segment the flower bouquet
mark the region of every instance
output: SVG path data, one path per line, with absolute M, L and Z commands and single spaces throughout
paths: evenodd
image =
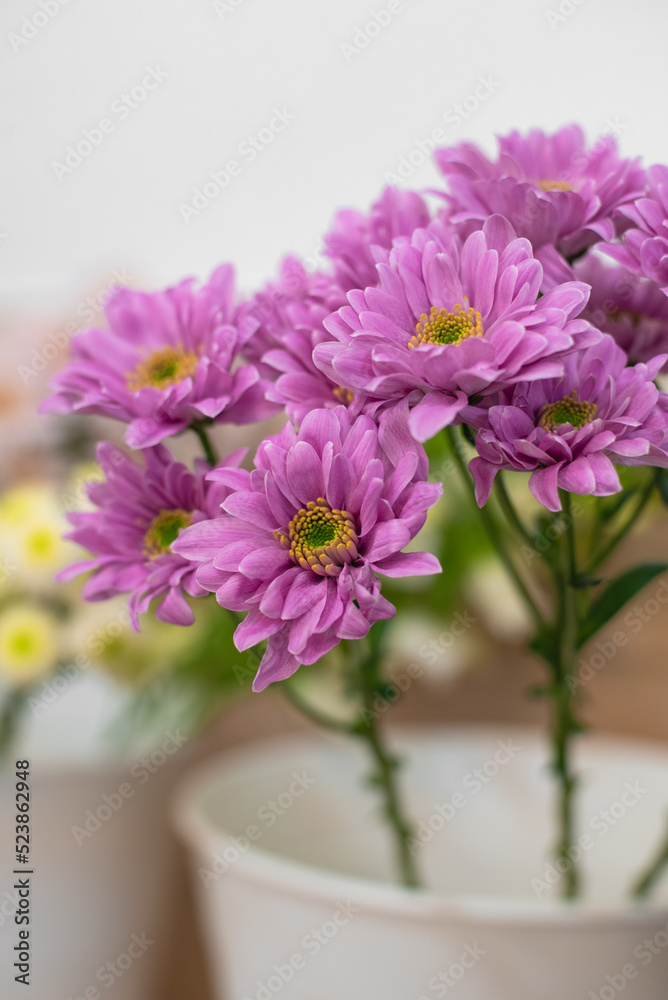
M 613 926 L 606 957 L 588 942 L 589 964 L 568 950 L 577 947 L 583 847 L 577 816 L 579 777 L 574 745 L 584 728 L 580 715 L 578 660 L 582 650 L 633 596 L 668 568 L 662 561 L 632 565 L 611 575 L 608 562 L 654 500 L 668 500 L 668 398 L 659 385 L 668 360 L 668 169 L 621 158 L 609 136 L 588 146 L 579 127 L 569 126 L 551 136 L 537 130 L 502 138 L 496 160 L 469 143 L 435 152 L 444 184 L 424 194 L 387 188 L 368 214 L 342 210 L 324 241 L 326 261 L 318 271 L 286 258 L 278 279 L 250 298 L 235 297 L 232 267 L 221 265 L 202 288 L 188 281 L 158 294 L 117 289 L 106 306 L 108 325 L 76 336 L 71 363 L 56 379 L 45 412 L 103 415 L 127 423 L 126 442 L 135 455 L 102 443 L 97 452 L 106 479 L 89 488 L 94 509 L 72 514 L 72 539 L 92 554 L 62 575 L 88 574 L 83 596 L 96 602 L 127 592 L 135 628 L 145 613 L 184 626 L 193 624 L 193 601 L 210 593 L 235 621 L 234 643 L 240 652 L 258 648 L 253 690 L 276 684 L 309 719 L 367 749 L 394 852 L 404 914 L 421 914 L 432 894 L 420 865 L 422 817 L 414 817 L 402 794 L 401 758 L 388 745 L 375 704 L 388 693 L 385 653 L 396 608 L 387 596 L 397 578 L 423 577 L 419 599 L 438 598 L 448 576 L 448 551 L 419 552 L 413 543 L 435 505 L 448 504 L 450 495 L 473 510 L 533 623 L 530 648 L 545 664 L 545 682 L 532 693 L 550 704 L 548 749 L 557 824 L 551 862 L 566 901 L 554 910 L 562 938 L 528 907 L 516 918 L 525 929 L 538 919 L 534 980 L 503 935 L 494 945 L 506 956 L 481 959 L 496 993 L 462 982 L 460 996 L 534 996 L 536 982 L 546 983 L 544 996 L 606 995 L 613 960 L 629 939 Z M 348 712 L 331 712 L 307 699 L 298 676 L 336 649 L 348 697 Z M 283 428 L 265 437 L 249 463 L 243 450 L 220 455 L 216 430 L 224 423 L 249 425 L 282 414 Z M 654 858 L 617 857 L 637 898 L 650 895 L 668 862 L 665 842 Z M 400 965 L 384 955 L 390 974 L 383 995 L 446 995 L 448 978 L 432 978 L 423 952 L 424 979 L 401 980 Z M 280 981 L 286 996 L 332 996 L 339 963 L 316 979 L 295 970 Z M 197 436 L 203 454 L 191 469 L 175 459 L 165 442 L 186 432 Z M 273 995 L 280 986 L 232 977 L 239 996 Z M 655 965 L 643 980 L 643 1000 L 662 996 Z M 355 966 L 346 995 L 369 995 Z M 654 911 L 641 911 L 635 934 L 659 919 Z M 582 966 L 552 994 L 566 963 Z M 464 955 L 466 940 L 458 930 L 449 944 Z M 407 947 L 421 948 L 406 930 Z

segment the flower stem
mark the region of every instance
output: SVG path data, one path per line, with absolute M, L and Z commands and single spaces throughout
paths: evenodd
M 585 572 L 589 575 L 605 562 L 623 540 L 634 525 L 650 499 L 656 482 L 656 473 L 652 469 L 652 475 L 641 492 L 637 503 L 630 515 L 617 531 L 594 557 L 588 565 Z
M 451 427 L 447 427 L 445 431 L 454 460 L 459 470 L 463 483 L 470 494 L 474 505 L 478 511 L 484 527 L 496 551 L 499 558 L 525 604 L 537 627 L 542 630 L 546 624 L 542 614 L 507 550 L 501 531 L 487 506 L 479 507 L 475 498 L 475 488 L 464 458 L 459 448 Z
M 642 876 L 637 881 L 632 890 L 633 897 L 639 900 L 646 898 L 654 887 L 668 866 L 668 833 L 663 843 L 657 856 Z
M 293 707 L 312 722 L 322 728 L 348 735 L 356 735 L 356 730 L 354 725 L 330 716 L 311 705 L 298 693 L 294 684 L 288 679 L 281 686 L 282 691 Z
M 378 670 L 383 631 L 381 623 L 370 635 L 369 655 L 360 664 L 358 677 L 364 710 L 355 730 L 356 735 L 365 741 L 375 764 L 375 769 L 371 775 L 371 781 L 383 794 L 385 815 L 394 833 L 397 861 L 403 884 L 408 888 L 419 888 L 421 884 L 410 843 L 414 831 L 406 816 L 400 795 L 397 778 L 401 760 L 390 752 L 386 746 L 374 704 L 375 696 L 383 690 L 384 684 Z
M 499 471 L 495 477 L 494 488 L 500 506 L 510 524 L 533 550 L 535 546 L 535 539 L 522 522 L 513 504 L 507 491 L 503 472 Z
M 553 661 L 553 683 L 550 689 L 553 700 L 553 768 L 559 783 L 558 815 L 559 819 L 559 836 L 556 851 L 557 858 L 564 861 L 564 898 L 571 899 L 578 895 L 580 882 L 579 872 L 569 853 L 575 839 L 574 794 L 578 780 L 573 770 L 571 737 L 581 729 L 574 713 L 573 688 L 569 683 L 573 675 L 577 648 L 577 611 L 575 602 L 576 594 L 573 584 L 577 573 L 575 543 L 570 494 L 562 493 L 567 526 L 562 542 L 562 564 L 554 571 L 558 600 L 558 614 L 555 629 L 557 644 Z
M 370 633 L 368 654 L 355 665 L 354 682 L 360 698 L 362 710 L 358 718 L 352 722 L 337 719 L 310 705 L 297 691 L 294 684 L 289 681 L 283 682 L 281 688 L 293 707 L 312 722 L 325 729 L 360 739 L 367 745 L 374 763 L 374 769 L 370 777 L 371 783 L 382 793 L 384 814 L 394 835 L 398 868 L 403 884 L 409 888 L 419 887 L 420 883 L 410 845 L 413 830 L 405 815 L 400 796 L 396 774 L 402 761 L 388 751 L 378 722 L 374 701 L 376 696 L 385 686 L 379 667 L 383 629 L 381 623 Z
M 27 706 L 30 697 L 34 689 L 34 685 L 24 685 L 11 690 L 6 696 L 0 709 L 0 762 L 9 751 L 20 722 L 22 714 Z
M 219 460 L 209 436 L 202 421 L 195 421 L 190 426 L 200 440 L 206 459 L 212 467 L 216 466 Z

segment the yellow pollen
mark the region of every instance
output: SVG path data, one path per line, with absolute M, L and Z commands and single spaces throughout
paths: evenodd
M 300 509 L 290 523 L 287 534 L 276 533 L 281 545 L 288 550 L 293 562 L 322 576 L 337 576 L 345 565 L 353 563 L 358 557 L 359 541 L 353 517 L 348 511 L 331 508 L 324 498 L 318 497 L 316 501 L 309 501 L 305 508 Z
M 452 311 L 432 306 L 429 316 L 422 314 L 416 326 L 416 332 L 408 343 L 409 350 L 425 344 L 446 345 L 458 344 L 470 337 L 483 337 L 484 331 L 480 313 L 469 306 L 468 298 L 464 297 L 463 304 L 455 304 Z
M 171 551 L 171 545 L 176 539 L 181 529 L 189 526 L 192 522 L 192 513 L 179 509 L 166 509 L 160 511 L 152 520 L 144 537 L 144 544 L 143 555 L 149 559 L 154 559 Z
M 534 182 L 542 191 L 546 192 L 554 190 L 565 191 L 570 191 L 574 190 L 573 185 L 568 182 L 556 179 L 542 179 Z
M 342 386 L 336 386 L 332 391 L 335 399 L 339 402 L 347 406 L 351 404 L 353 400 L 353 392 L 350 390 Z
M 155 350 L 138 364 L 136 369 L 128 374 L 126 380 L 128 388 L 132 391 L 138 391 L 142 388 L 151 386 L 160 389 L 177 384 L 195 373 L 198 361 L 197 355 L 191 351 L 184 351 L 182 347 L 175 348 L 168 346 Z
M 595 419 L 597 411 L 597 404 L 577 400 L 577 391 L 573 390 L 569 395 L 558 401 L 542 407 L 539 417 L 538 426 L 550 432 L 556 432 L 561 425 L 570 424 L 575 428 L 581 428 Z

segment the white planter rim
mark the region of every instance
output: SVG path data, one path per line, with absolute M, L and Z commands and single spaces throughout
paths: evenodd
M 326 899 L 336 906 L 345 896 L 350 896 L 367 911 L 386 916 L 409 916 L 413 919 L 464 924 L 498 923 L 501 917 L 506 926 L 519 929 L 540 924 L 571 931 L 578 925 L 607 928 L 621 923 L 637 922 L 640 926 L 663 918 L 668 925 L 668 906 L 650 901 L 612 903 L 603 905 L 581 900 L 570 902 L 558 899 L 538 900 L 476 894 L 448 895 L 428 889 L 413 890 L 356 876 L 339 874 L 311 864 L 290 859 L 252 843 L 234 864 L 245 879 L 273 886 L 277 892 L 296 898 L 317 901 Z M 343 738 L 315 733 L 311 734 L 292 734 L 256 741 L 221 753 L 192 769 L 178 788 L 172 804 L 173 825 L 184 842 L 205 856 L 211 853 L 211 844 L 217 842 L 223 850 L 237 835 L 221 828 L 208 817 L 202 807 L 203 793 L 222 772 L 270 760 L 282 751 L 319 746 L 340 746 Z M 475 735 L 485 738 L 502 736 L 526 740 L 545 739 L 545 734 L 537 728 L 518 726 L 499 728 L 486 724 L 395 727 L 392 734 L 400 741 L 402 737 L 418 740 L 445 734 Z M 668 773 L 668 749 L 664 743 L 606 734 L 586 737 L 599 751 L 624 745 L 636 752 L 665 753 Z

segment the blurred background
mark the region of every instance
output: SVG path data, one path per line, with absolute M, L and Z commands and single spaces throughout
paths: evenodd
M 101 963 L 94 950 L 105 946 L 105 915 L 119 900 L 85 895 L 85 878 L 59 887 L 48 872 L 58 807 L 71 802 L 71 816 L 82 818 L 148 751 L 163 753 L 149 788 L 162 804 L 181 767 L 217 748 L 304 726 L 273 693 L 242 700 L 253 671 L 204 607 L 198 636 L 169 626 L 149 628 L 140 643 L 133 638 L 122 605 L 83 607 L 77 584 L 55 589 L 52 574 L 72 560 L 72 550 L 59 540 L 67 511 L 85 507 L 84 481 L 92 476 L 95 439 L 119 439 L 119 429 L 100 420 L 45 419 L 36 416 L 50 374 L 64 365 L 73 333 L 100 321 L 105 297 L 115 283 L 155 289 L 192 275 L 203 280 L 220 261 L 234 261 L 242 294 L 272 278 L 284 253 L 297 253 L 311 271 L 322 265 L 321 235 L 342 205 L 366 209 L 387 182 L 427 190 L 438 182 L 428 154 L 434 147 L 470 139 L 492 151 L 495 133 L 580 122 L 591 140 L 614 133 L 624 155 L 668 163 L 663 101 L 668 85 L 665 45 L 668 12 L 659 0 L 510 0 L 503 4 L 417 0 L 284 0 L 198 0 L 194 3 L 116 0 L 4 0 L 0 14 L 3 154 L 0 169 L 0 490 L 0 678 L 6 703 L 14 696 L 17 675 L 34 681 L 15 747 L 45 766 L 37 782 L 33 860 L 58 907 L 37 913 L 45 977 L 55 926 L 88 912 L 93 970 Z M 536 720 L 542 711 L 525 697 L 538 668 L 518 650 L 528 626 L 475 528 L 460 516 L 455 499 L 444 511 L 449 580 L 441 608 L 397 591 L 407 610 L 392 638 L 393 663 L 405 664 L 423 635 L 439 635 L 458 612 L 478 620 L 456 642 L 440 645 L 396 710 L 397 721 Z M 145 1000 L 182 1000 L 209 996 L 206 969 L 184 861 L 162 818 L 151 865 L 124 876 L 136 888 L 137 934 L 150 924 L 163 880 L 157 854 L 173 873 L 161 909 L 156 958 L 140 986 Z M 639 637 L 587 683 L 586 716 L 595 729 L 668 740 L 664 613 L 649 617 Z M 0 949 L 8 948 L 11 901 L 10 803 L 5 794 L 0 859 Z M 635 554 L 656 557 L 658 545 L 652 510 L 632 543 Z M 128 844 L 153 808 L 151 795 L 139 795 L 127 820 Z M 218 432 L 223 451 L 248 441 L 248 431 Z M 85 864 L 110 866 L 101 833 Z M 140 962 L 113 986 L 117 1000 L 144 966 Z M 227 650 L 225 667 L 210 677 L 213 647 Z M 179 731 L 189 735 L 183 754 L 163 747 Z M 479 559 L 463 574 L 461 554 L 478 548 Z M 72 967 L 72 997 L 89 982 Z M 3 970 L 2 997 L 14 994 Z M 108 958 L 123 947 L 108 940 Z

